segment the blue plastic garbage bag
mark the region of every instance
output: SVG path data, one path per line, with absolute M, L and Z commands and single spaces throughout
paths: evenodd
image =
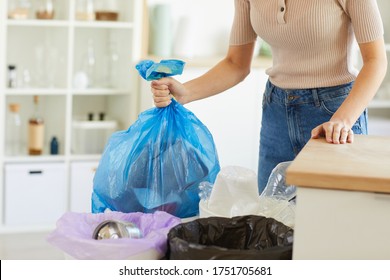
M 150 81 L 166 77 L 182 74 L 184 66 L 184 62 L 180 60 L 171 59 L 169 60 L 162 60 L 158 63 L 156 63 L 151 60 L 144 60 L 140 62 L 136 65 L 136 69 L 137 69 L 139 73 L 145 80 Z
M 135 123 L 129 127 L 127 131 L 120 131 L 113 134 L 106 145 L 94 178 L 92 200 L 92 213 L 103 212 L 107 209 L 128 213 L 133 212 L 151 213 L 158 210 L 167 212 L 181 218 L 196 216 L 199 210 L 199 183 L 205 181 L 214 182 L 220 169 L 216 148 L 211 134 L 205 125 L 190 111 L 174 100 L 166 108 L 152 108 L 141 113 Z

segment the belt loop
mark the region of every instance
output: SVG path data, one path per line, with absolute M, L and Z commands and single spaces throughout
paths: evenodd
M 312 94 L 314 101 L 316 107 L 319 107 L 320 106 L 320 102 L 317 89 L 312 89 Z
M 274 90 L 275 86 L 269 79 L 268 81 L 269 88 L 268 90 L 267 101 L 269 104 L 272 100 L 272 94 Z

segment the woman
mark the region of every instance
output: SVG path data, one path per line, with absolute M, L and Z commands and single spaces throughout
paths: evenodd
M 353 143 L 353 134 L 367 134 L 367 122 L 366 107 L 377 91 L 386 73 L 387 61 L 383 35 L 383 26 L 376 0 L 235 0 L 235 15 L 230 37 L 230 44 L 226 57 L 204 75 L 182 84 L 171 78 L 165 78 L 151 83 L 155 106 L 162 107 L 169 105 L 172 95 L 182 104 L 184 104 L 220 93 L 243 81 L 250 71 L 255 41 L 258 35 L 271 46 L 273 55 L 273 66 L 265 71 L 269 76 L 263 100 L 258 177 L 258 185 L 260 194 L 265 187 L 272 169 L 280 162 L 293 160 L 310 138 L 325 137 L 327 142 L 335 144 Z M 352 61 L 354 39 L 358 42 L 363 62 L 360 72 L 353 68 Z

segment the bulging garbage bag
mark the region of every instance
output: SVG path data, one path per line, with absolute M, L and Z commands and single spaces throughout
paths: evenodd
M 292 259 L 293 229 L 290 228 L 272 218 L 267 218 L 262 216 L 250 215 L 229 218 L 223 217 L 215 217 L 201 218 L 185 223 L 180 224 L 172 228 L 168 234 L 168 241 L 169 245 L 168 254 L 169 259 L 174 260 L 178 259 L 183 260 L 216 259 L 261 259 L 265 260 Z
M 57 222 L 56 229 L 48 235 L 47 240 L 50 244 L 59 248 L 68 256 L 75 259 L 88 259 L 92 260 L 97 259 L 159 259 L 165 257 L 167 250 L 167 235 L 170 229 L 182 221 L 178 218 L 163 211 L 157 211 L 154 213 L 126 213 L 114 212 L 98 213 L 100 214 L 67 212 Z M 93 238 L 93 234 L 98 225 L 107 220 L 114 220 L 132 223 L 138 227 L 142 234 L 142 238 L 131 238 L 105 239 L 97 240 Z
M 201 182 L 199 186 L 201 199 L 199 204 L 200 216 L 201 218 L 213 216 L 230 217 L 248 215 L 256 215 L 274 218 L 286 225 L 293 228 L 295 219 L 295 203 L 296 187 L 291 185 L 286 185 L 285 178 L 285 171 L 291 162 L 282 162 L 275 167 L 272 172 L 267 185 L 261 195 L 258 194 L 257 181 L 257 174 L 253 171 L 244 167 L 234 166 L 229 166 L 223 167 L 217 176 L 215 183 L 205 182 Z
M 151 213 L 158 210 L 167 212 L 181 218 L 196 216 L 199 211 L 199 183 L 203 181 L 214 182 L 220 167 L 216 149 L 212 135 L 204 124 L 190 111 L 173 99 L 171 104 L 164 108 L 152 108 L 141 113 L 135 123 L 126 131 L 120 131 L 113 134 L 108 141 L 95 174 L 93 183 L 92 206 L 92 213 L 103 212 L 107 209 L 123 212 L 138 212 Z M 144 60 L 137 68 L 142 76 L 149 79 L 170 75 L 180 72 L 180 63 L 175 60 L 161 63 L 150 71 L 154 64 Z

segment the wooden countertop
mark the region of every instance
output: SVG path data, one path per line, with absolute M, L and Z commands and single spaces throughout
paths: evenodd
M 287 184 L 305 187 L 373 192 L 390 193 L 390 137 L 359 135 L 355 135 L 353 144 L 330 144 L 326 142 L 324 138 L 318 139 L 311 139 L 294 160 L 286 171 L 286 180 Z

